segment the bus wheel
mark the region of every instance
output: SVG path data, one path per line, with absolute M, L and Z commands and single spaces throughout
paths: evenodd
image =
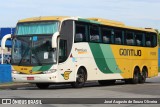
M 36 86 L 40 89 L 47 89 L 49 86 L 49 84 L 45 83 L 36 83 Z
M 147 76 L 147 70 L 144 68 L 143 67 L 142 72 L 140 76 L 139 83 L 145 83 Z
M 114 84 L 116 80 L 99 80 L 98 83 L 103 86 L 110 85 Z
M 71 83 L 72 87 L 77 88 L 82 88 L 84 86 L 86 79 L 86 74 L 84 69 L 83 68 L 79 68 L 78 72 L 77 73 L 76 82 Z
M 140 74 L 139 69 L 137 68 L 135 68 L 134 72 L 133 79 L 131 79 L 131 83 L 133 84 L 137 84 L 139 82 Z

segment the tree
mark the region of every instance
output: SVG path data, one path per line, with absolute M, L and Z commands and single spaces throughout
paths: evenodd
M 155 29 L 158 35 L 158 43 L 160 47 L 160 33 L 158 29 Z

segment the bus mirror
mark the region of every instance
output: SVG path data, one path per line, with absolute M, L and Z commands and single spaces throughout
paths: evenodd
M 1 47 L 4 51 L 5 47 L 5 46 L 7 39 L 11 38 L 11 34 L 8 34 L 4 36 L 1 41 Z
M 54 35 L 52 37 L 52 48 L 57 48 L 57 39 L 59 35 L 59 32 L 58 32 L 54 33 Z

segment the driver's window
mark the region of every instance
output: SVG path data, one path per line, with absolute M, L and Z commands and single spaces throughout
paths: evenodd
M 66 40 L 62 40 L 61 38 L 59 48 L 59 61 L 60 63 L 65 61 L 67 58 L 67 41 Z

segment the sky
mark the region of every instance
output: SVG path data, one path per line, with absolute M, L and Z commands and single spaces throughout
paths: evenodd
M 18 20 L 31 17 L 48 16 L 77 16 L 85 18 L 92 17 L 98 17 L 106 19 L 114 20 L 122 22 L 129 26 L 141 27 L 146 28 L 151 28 L 160 29 L 160 0 L 1 0 L 0 5 L 0 27 L 15 27 Z

